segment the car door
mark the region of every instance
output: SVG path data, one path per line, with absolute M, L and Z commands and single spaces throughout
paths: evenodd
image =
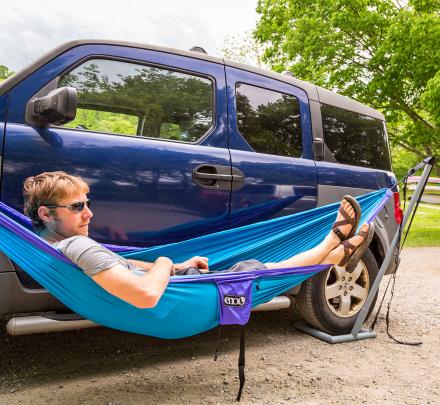
M 312 139 L 309 108 L 307 94 L 301 89 L 287 83 L 231 66 L 226 66 L 231 162 L 232 168 L 244 178 L 244 185 L 240 188 L 233 189 L 231 203 L 230 226 L 237 226 L 290 214 L 309 209 L 314 208 L 317 202 L 316 168 L 312 158 Z
M 0 165 L 2 159 L 3 151 L 4 131 L 6 119 L 6 117 L 8 96 L 6 93 L 6 95 L 0 96 L 0 148 L 1 146 L 0 153 Z M 1 167 L 0 169 L 0 185 L 1 183 Z
M 170 52 L 125 46 L 86 44 L 68 50 L 31 74 L 23 81 L 11 90 L 5 141 L 1 200 L 16 209 L 22 210 L 21 188 L 25 178 L 46 171 L 62 170 L 83 177 L 91 187 L 90 194 L 94 216 L 90 230 L 90 236 L 102 242 L 146 246 L 169 243 L 227 228 L 230 199 L 230 155 L 227 147 L 226 104 L 224 67 L 222 63 Z M 78 108 L 75 120 L 62 126 L 38 127 L 26 123 L 26 105 L 33 96 L 47 93 L 48 89 L 65 86 L 76 87 L 78 94 Z

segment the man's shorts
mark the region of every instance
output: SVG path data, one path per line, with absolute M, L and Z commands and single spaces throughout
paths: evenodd
M 228 269 L 223 271 L 232 272 L 249 271 L 253 270 L 257 270 L 268 269 L 263 263 L 259 261 L 254 259 L 249 260 L 241 261 L 235 264 Z M 176 271 L 176 275 L 194 275 L 203 274 L 199 269 L 192 267 L 187 268 Z

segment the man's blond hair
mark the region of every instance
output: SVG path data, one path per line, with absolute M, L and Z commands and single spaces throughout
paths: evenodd
M 67 174 L 63 171 L 56 171 L 52 172 L 44 172 L 38 175 L 29 177 L 24 181 L 23 191 L 24 201 L 24 211 L 27 216 L 31 218 L 33 226 L 36 231 L 42 231 L 45 227 L 44 222 L 38 217 L 38 207 L 48 205 L 57 205 L 62 199 L 67 198 L 80 192 L 89 193 L 89 187 L 85 181 L 80 177 Z

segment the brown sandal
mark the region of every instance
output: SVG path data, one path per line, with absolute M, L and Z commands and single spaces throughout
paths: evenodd
M 356 246 L 352 244 L 347 240 L 343 241 L 342 243 L 344 247 L 344 257 L 338 265 L 342 267 L 345 266 L 348 273 L 351 273 L 356 267 L 371 242 L 374 235 L 374 231 L 375 227 L 374 223 L 370 223 L 368 231 L 361 231 L 356 235 L 364 237 L 364 239 L 360 245 Z
M 351 218 L 343 208 L 340 204 L 339 211 L 344 218 L 342 220 L 334 222 L 332 226 L 332 230 L 340 240 L 342 242 L 347 240 L 354 236 L 358 226 L 361 215 L 361 208 L 358 202 L 350 195 L 347 195 L 342 198 L 350 203 L 355 212 L 355 217 Z M 352 229 L 348 235 L 343 234 L 339 227 L 345 225 L 349 225 L 347 224 L 352 224 Z

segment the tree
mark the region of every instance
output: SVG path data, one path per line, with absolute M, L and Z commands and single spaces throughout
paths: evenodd
M 440 7 L 439 1 L 418 0 L 260 0 L 256 11 L 261 15 L 254 34 L 256 39 L 267 47 L 262 59 L 277 71 L 289 70 L 297 77 L 337 91 L 382 111 L 387 119 L 390 138 L 393 143 L 415 153 L 420 157 L 428 155 L 440 156 Z
M 241 35 L 230 35 L 226 36 L 223 46 L 220 51 L 225 58 L 238 62 L 256 66 L 260 68 L 266 68 L 262 60 L 263 46 L 256 41 L 250 32 L 246 32 Z
M 7 66 L 2 65 L 0 65 L 0 82 L 7 78 L 13 74 L 15 73 L 11 71 L 6 67 Z

